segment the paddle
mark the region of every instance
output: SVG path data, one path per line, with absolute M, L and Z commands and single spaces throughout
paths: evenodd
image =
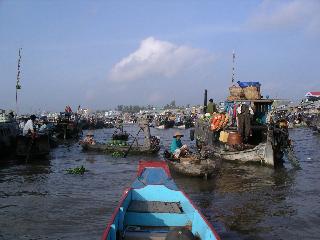
M 142 129 L 143 128 L 140 128 L 136 136 L 133 141 L 129 147 L 127 151 L 123 156 L 125 158 L 126 158 L 131 149 L 139 134 Z

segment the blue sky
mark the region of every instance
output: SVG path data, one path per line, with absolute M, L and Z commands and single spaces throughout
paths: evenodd
M 68 104 L 75 108 L 78 105 L 95 109 L 114 108 L 117 104 L 163 105 L 175 99 L 178 104 L 202 104 L 203 89 L 207 88 L 211 97 L 218 101 L 223 100 L 228 94 L 227 88 L 231 85 L 232 51 L 236 51 L 236 80 L 245 81 L 261 81 L 263 95 L 294 100 L 301 99 L 308 90 L 320 90 L 319 67 L 320 46 L 320 1 L 314 0 L 273 1 L 269 0 L 219 1 L 174 1 L 170 0 L 156 1 L 84 1 L 40 0 L 36 1 L 0 0 L 0 108 L 15 108 L 15 86 L 18 49 L 22 47 L 22 69 L 21 82 L 22 88 L 19 92 L 19 107 L 24 113 L 39 110 L 60 111 Z

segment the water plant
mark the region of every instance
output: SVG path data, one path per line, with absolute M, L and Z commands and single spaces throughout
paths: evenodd
M 112 153 L 112 157 L 119 158 L 124 157 L 124 153 L 122 152 L 116 151 Z
M 82 164 L 80 167 L 72 168 L 70 168 L 66 170 L 68 172 L 66 173 L 73 174 L 78 174 L 83 175 L 86 170 Z

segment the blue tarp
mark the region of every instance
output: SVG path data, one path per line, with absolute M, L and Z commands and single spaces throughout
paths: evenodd
M 237 82 L 240 87 L 243 88 L 251 86 L 255 87 L 259 87 L 262 85 L 258 82 L 241 82 L 239 81 Z

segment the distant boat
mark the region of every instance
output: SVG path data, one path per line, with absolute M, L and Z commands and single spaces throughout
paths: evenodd
M 169 169 L 166 163 L 162 161 L 156 162 L 140 161 L 137 176 L 131 187 L 125 190 L 118 206 L 115 210 L 103 234 L 102 240 L 131 239 L 158 239 L 164 240 L 170 236 L 170 239 L 177 239 L 182 236 L 186 236 L 182 239 L 196 239 L 209 240 L 220 239 L 213 227 L 205 218 L 184 192 L 180 191 L 171 177 Z

